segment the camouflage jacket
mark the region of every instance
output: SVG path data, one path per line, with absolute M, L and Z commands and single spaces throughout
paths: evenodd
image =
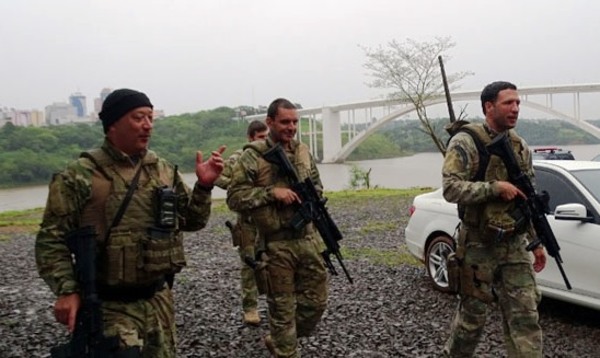
M 477 172 L 480 157 L 473 139 L 470 134 L 463 132 L 459 132 L 449 142 L 442 170 L 444 197 L 451 202 L 467 205 L 477 204 L 492 200 L 498 197 L 499 193 L 495 187 L 495 180 L 507 180 L 506 174 L 502 177 L 497 177 L 491 180 L 481 181 L 471 181 Z M 517 136 L 515 132 L 511 130 L 511 136 L 521 142 L 521 149 L 517 156 L 526 166 L 526 173 L 532 180 L 534 175 L 531 160 L 531 154 L 525 141 L 521 138 Z M 489 135 L 490 139 L 495 138 L 496 134 L 487 129 L 487 125 L 483 125 Z
M 498 209 L 500 201 L 496 181 L 508 181 L 508 174 L 500 158 L 492 156 L 485 173 L 485 181 L 472 181 L 478 170 L 480 158 L 474 139 L 469 133 L 460 132 L 453 136 L 449 143 L 442 170 L 443 182 L 443 193 L 446 200 L 467 208 L 467 212 L 483 214 L 489 206 L 498 206 L 491 210 L 497 214 L 501 211 L 509 211 L 514 203 L 509 203 L 502 210 Z M 516 134 L 513 129 L 508 132 L 513 149 L 523 171 L 529 176 L 533 183 L 534 175 L 531 158 L 531 154 L 525 141 Z M 484 124 L 470 124 L 480 127 L 478 132 L 485 133 L 489 136 L 488 142 L 497 136 Z M 473 223 L 480 223 L 482 218 L 466 218 Z
M 219 178 L 215 181 L 215 185 L 222 189 L 227 190 L 231 181 L 234 166 L 237 161 L 243 153 L 243 149 L 238 149 L 230 155 L 228 159 L 225 161 L 223 170 Z
M 35 248 L 35 253 L 38 272 L 56 295 L 62 295 L 79 291 L 73 270 L 70 253 L 66 244 L 65 235 L 77 229 L 82 221 L 82 215 L 86 208 L 88 202 L 92 196 L 92 178 L 98 175 L 101 170 L 88 158 L 81 157 L 69 164 L 65 170 L 54 175 L 49 186 L 49 193 L 42 223 L 36 239 Z M 203 228 L 206 224 L 210 214 L 211 194 L 196 183 L 192 192 L 179 175 L 175 189 L 178 196 L 178 226 L 181 231 L 194 231 Z M 142 166 L 152 162 L 160 174 L 167 172 L 165 176 L 173 178 L 173 167 L 163 159 L 157 157 L 153 151 L 147 151 L 140 160 Z M 137 165 L 127 156 L 112 146 L 106 139 L 101 148 L 113 160 L 121 166 L 131 166 L 131 171 L 137 170 Z M 104 222 L 103 226 L 108 227 L 111 222 Z M 140 182 L 144 179 L 142 175 Z
M 254 222 L 262 233 L 268 233 L 276 228 L 271 225 L 261 227 L 261 223 L 267 218 L 282 221 L 294 211 L 292 205 L 285 205 L 274 198 L 272 191 L 274 187 L 290 187 L 289 180 L 278 171 L 276 166 L 266 162 L 262 157 L 263 152 L 258 148 L 262 148 L 266 151 L 275 144 L 269 136 L 266 141 L 261 143 L 255 142 L 248 145 L 234 167 L 227 196 L 227 204 L 231 210 L 250 214 Z M 317 167 L 305 144 L 294 140 L 286 152 L 301 181 L 310 177 L 318 191 L 322 191 L 322 184 Z M 275 225 L 278 229 L 284 222 Z M 268 213 L 263 211 L 268 208 Z

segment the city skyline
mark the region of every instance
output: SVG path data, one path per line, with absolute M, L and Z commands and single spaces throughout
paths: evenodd
M 63 100 L 65 94 L 79 91 L 89 96 L 105 86 L 113 88 L 132 88 L 145 92 L 156 106 L 173 115 L 217 108 L 221 106 L 263 105 L 278 97 L 285 97 L 308 108 L 380 98 L 387 92 L 368 87 L 363 47 L 374 48 L 394 40 L 429 41 L 437 36 L 450 36 L 456 45 L 445 58 L 446 72 L 471 71 L 475 74 L 461 82 L 461 90 L 481 90 L 485 84 L 495 80 L 509 80 L 519 87 L 600 82 L 600 72 L 595 59 L 600 57 L 600 46 L 596 39 L 600 26 L 595 16 L 600 12 L 600 3 L 589 0 L 534 0 L 526 1 L 510 0 L 494 5 L 475 0 L 399 2 L 392 0 L 333 0 L 329 1 L 307 0 L 299 4 L 277 2 L 273 0 L 202 2 L 187 0 L 132 0 L 126 1 L 24 0 L 0 2 L 2 51 L 0 106 L 41 109 L 47 104 Z M 594 98 L 585 108 L 584 115 L 589 118 L 600 114 L 600 101 Z M 476 105 L 470 115 L 479 115 Z

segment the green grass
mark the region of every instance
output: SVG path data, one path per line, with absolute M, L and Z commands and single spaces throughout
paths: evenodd
M 0 212 L 0 239 L 6 239 L 10 234 L 19 233 L 33 233 L 37 231 L 41 222 L 44 208 L 37 208 L 19 211 L 12 211 Z M 388 197 L 409 197 L 434 190 L 434 188 L 425 187 L 421 188 L 397 189 L 368 189 L 325 192 L 325 196 L 332 202 L 337 202 L 342 203 L 358 199 L 374 199 Z M 389 223 L 374 222 L 366 225 L 363 229 L 367 232 L 394 230 L 396 225 Z M 224 199 L 213 199 L 212 210 L 213 213 L 228 213 L 229 210 Z
M 357 249 L 351 248 L 342 248 L 341 252 L 343 257 L 346 259 L 364 259 L 372 263 L 389 266 L 398 266 L 404 264 L 412 265 L 416 266 L 421 265 L 420 261 L 404 249 L 390 250 L 383 250 L 371 248 L 361 248 Z
M 325 192 L 325 197 L 333 201 L 342 201 L 350 199 L 369 198 L 371 199 L 393 197 L 409 197 L 435 190 L 435 188 L 427 187 L 414 187 L 416 188 L 400 189 L 384 189 L 380 188 L 372 189 L 346 190 L 331 192 Z
M 225 201 L 225 199 L 212 199 L 212 203 L 211 212 L 216 213 L 225 213 L 230 211 Z
M 34 208 L 36 209 L 31 209 L 19 211 L 10 211 L 0 212 L 0 226 L 7 226 L 3 224 L 13 222 L 17 223 L 30 224 L 35 223 L 39 224 L 41 220 L 43 213 L 44 208 Z
M 394 231 L 398 228 L 398 223 L 387 221 L 369 221 L 360 229 L 360 233 L 363 234 Z
M 38 208 L 34 209 L 30 209 L 21 211 L 8 211 L 0 213 L 0 240 L 6 240 L 16 233 L 35 233 L 39 228 L 39 224 L 41 223 L 43 212 L 43 208 Z

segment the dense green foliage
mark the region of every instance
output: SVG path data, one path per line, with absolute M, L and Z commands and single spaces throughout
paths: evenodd
M 589 133 L 582 130 L 567 122 L 560 120 L 534 120 L 520 119 L 518 123 L 518 132 L 531 146 L 548 145 L 567 145 L 590 144 L 599 144 L 600 140 Z M 397 144 L 400 150 L 404 152 L 435 152 L 437 149 L 431 140 L 422 129 L 419 121 L 415 120 L 401 120 L 389 123 L 383 126 L 379 132 L 393 143 Z M 432 120 L 432 125 L 437 135 L 445 141 L 449 140 L 449 136 L 443 127 L 448 123 L 448 119 Z M 592 125 L 600 126 L 600 121 L 589 121 Z M 473 119 L 472 122 L 480 122 L 484 119 Z
M 18 127 L 8 124 L 0 129 L 0 187 L 23 185 L 46 184 L 53 173 L 62 169 L 70 161 L 76 158 L 82 150 L 99 146 L 103 139 L 102 126 L 98 123 L 90 125 L 81 124 L 54 126 L 40 128 L 32 127 Z M 226 157 L 245 144 L 247 122 L 233 119 L 237 116 L 233 108 L 221 107 L 213 110 L 179 115 L 156 120 L 151 143 L 151 148 L 173 163 L 177 164 L 182 172 L 193 171 L 195 161 L 196 151 L 201 150 L 206 156 L 221 145 L 227 145 Z M 395 157 L 418 152 L 437 150 L 430 139 L 422 130 L 418 120 L 401 120 L 388 123 L 360 144 L 347 159 L 352 160 L 360 160 Z M 557 120 L 519 120 L 519 133 L 532 145 L 598 144 L 600 140 L 566 122 Z M 448 119 L 433 120 L 434 129 L 446 140 L 448 137 L 443 128 Z M 309 143 L 309 126 L 304 120 L 300 130 L 304 142 Z M 322 141 L 320 137 L 317 141 L 317 156 L 322 157 Z M 348 142 L 348 136 L 344 135 L 342 142 Z M 598 126 L 600 121 L 589 121 Z M 321 131 L 319 122 L 315 130 Z
M 18 127 L 8 124 L 0 129 L 0 187 L 47 183 L 53 173 L 62 169 L 70 161 L 78 157 L 81 151 L 99 146 L 104 141 L 101 123 L 53 126 L 41 128 L 29 127 Z M 196 113 L 173 116 L 155 121 L 151 147 L 161 155 L 179 166 L 181 171 L 186 172 L 193 171 L 197 151 L 201 150 L 206 156 L 223 144 L 227 144 L 228 148 L 224 155 L 228 155 L 245 143 L 247 123 L 240 121 L 232 120 L 235 114 L 233 109 L 222 107 L 209 111 L 203 111 Z

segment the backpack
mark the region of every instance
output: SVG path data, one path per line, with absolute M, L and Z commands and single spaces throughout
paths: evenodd
M 465 120 L 458 120 L 445 126 L 445 130 L 451 135 L 446 143 L 446 148 L 453 136 L 460 132 L 465 132 L 471 136 L 477 148 L 479 156 L 479 164 L 478 169 L 474 177 L 471 178 L 470 181 L 484 181 L 485 175 L 490 159 L 490 153 L 487 151 L 485 143 L 477 129 L 475 128 L 476 124 L 471 123 Z

